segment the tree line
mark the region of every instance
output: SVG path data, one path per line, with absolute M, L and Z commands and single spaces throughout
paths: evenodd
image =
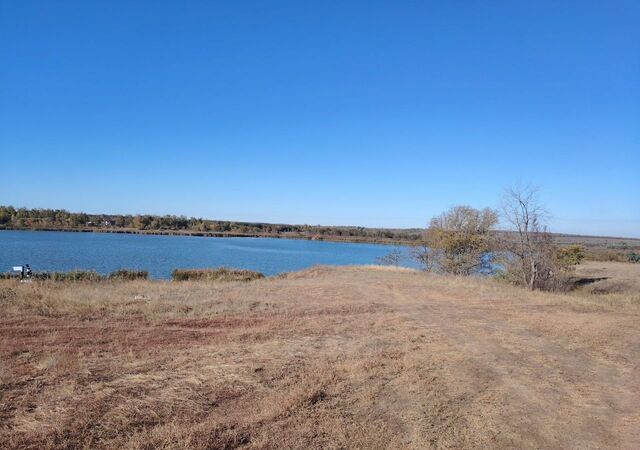
M 243 235 L 296 235 L 308 237 L 334 237 L 346 239 L 355 238 L 370 241 L 393 241 L 413 242 L 420 239 L 420 232 L 413 230 L 395 230 L 349 226 L 296 225 L 211 220 L 193 217 L 170 215 L 132 215 L 75 213 L 60 209 L 39 209 L 17 208 L 10 206 L 0 206 L 0 228 L 25 229 L 82 229 L 105 230 L 112 229 L 148 231 L 176 231 L 198 233 L 213 233 Z

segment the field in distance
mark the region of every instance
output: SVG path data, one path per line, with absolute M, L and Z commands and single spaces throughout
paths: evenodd
M 133 281 L 129 282 L 21 284 L 7 280 L 0 282 L 0 440 L 5 448 L 553 448 L 640 448 L 640 370 L 640 286 L 640 265 L 593 262 L 580 267 L 576 275 L 588 280 L 580 290 L 568 294 L 532 293 L 487 279 L 437 276 L 411 270 L 376 267 L 318 267 L 300 272 L 242 283 Z

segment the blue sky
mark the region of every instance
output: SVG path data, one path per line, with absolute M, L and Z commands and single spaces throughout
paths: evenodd
M 20 1 L 0 0 L 0 204 L 94 212 L 174 214 L 233 220 L 399 227 L 419 227 L 450 205 L 497 206 L 504 187 L 519 182 L 538 184 L 555 231 L 640 237 L 640 2 L 593 1 L 337 2 Z

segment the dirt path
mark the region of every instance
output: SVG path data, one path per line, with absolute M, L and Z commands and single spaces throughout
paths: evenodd
M 410 326 L 403 328 L 414 344 L 403 353 L 404 367 L 380 394 L 380 401 L 387 416 L 403 417 L 404 443 L 423 442 L 426 435 L 434 447 L 479 447 L 487 445 L 496 447 L 565 448 L 639 448 L 640 444 L 640 331 L 637 312 L 614 311 L 591 304 L 585 305 L 537 294 L 525 299 L 511 299 L 482 292 L 463 296 L 459 290 L 448 293 L 444 290 L 425 291 L 420 284 L 387 285 L 387 292 L 368 284 L 370 298 L 377 293 L 382 301 L 400 313 Z

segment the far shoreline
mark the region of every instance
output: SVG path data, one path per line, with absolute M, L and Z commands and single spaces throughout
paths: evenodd
M 146 235 L 187 237 L 226 238 L 262 238 L 285 239 L 320 241 L 342 243 L 371 244 L 405 246 L 410 246 L 418 244 L 416 241 L 398 240 L 373 239 L 362 237 L 351 237 L 316 235 L 304 235 L 296 233 L 289 234 L 287 233 L 272 234 L 266 233 L 235 233 L 206 231 L 152 230 L 142 230 L 126 228 L 90 228 L 86 227 L 78 228 L 65 228 L 43 227 L 34 228 L 30 227 L 1 227 L 0 231 L 24 231 L 47 232 L 92 233 L 119 234 Z
M 144 230 L 129 228 L 77 227 L 73 228 L 51 227 L 26 227 L 2 226 L 0 231 L 38 231 L 61 232 L 90 233 L 130 234 L 139 235 L 177 236 L 196 237 L 235 238 L 265 238 L 321 241 L 343 243 L 361 243 L 391 245 L 414 246 L 422 244 L 420 240 L 410 239 L 389 239 L 360 236 L 321 235 L 315 234 L 311 235 L 292 232 L 272 233 L 242 233 L 211 231 L 169 230 Z M 603 236 L 562 233 L 550 233 L 559 245 L 566 245 L 574 243 L 580 243 L 592 248 L 605 248 L 613 242 L 625 242 L 634 247 L 640 247 L 640 238 L 617 236 Z M 503 233 L 506 231 L 498 230 L 497 233 Z

